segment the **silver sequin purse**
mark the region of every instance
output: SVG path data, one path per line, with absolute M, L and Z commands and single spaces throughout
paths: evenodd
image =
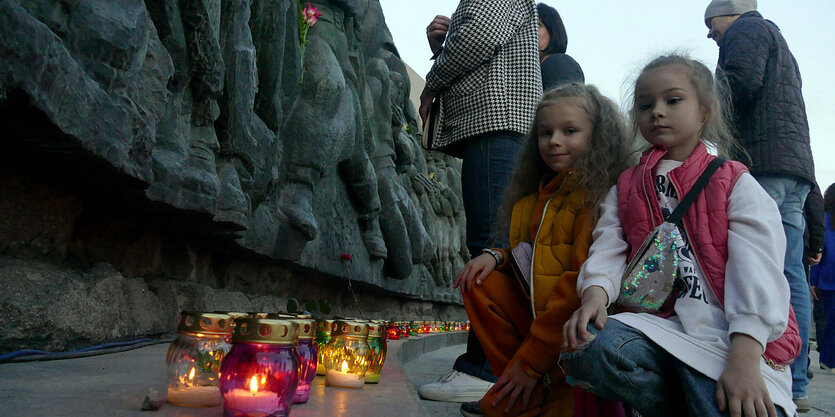
M 662 224 L 653 229 L 644 241 L 627 267 L 621 282 L 620 292 L 613 306 L 613 312 L 629 312 L 665 315 L 671 311 L 677 298 L 675 284 L 678 273 L 678 263 L 677 244 L 680 233 L 683 216 L 707 184 L 713 173 L 726 161 L 722 158 L 716 157 L 711 161 L 691 188 L 675 209 Z
M 675 301 L 674 284 L 678 271 L 677 240 L 679 236 L 679 231 L 677 225 L 666 221 L 653 230 L 645 240 L 628 266 L 622 280 L 619 296 L 616 300 L 614 308 L 615 312 L 628 312 L 658 314 L 669 310 Z

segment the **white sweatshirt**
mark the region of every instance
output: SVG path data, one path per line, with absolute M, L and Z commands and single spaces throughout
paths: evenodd
M 648 314 L 620 313 L 610 317 L 641 331 L 666 351 L 689 366 L 717 381 L 726 365 L 730 344 L 730 334 L 737 333 L 749 335 L 763 345 L 781 336 L 787 325 L 790 291 L 782 270 L 786 244 L 780 214 L 776 204 L 749 173 L 745 173 L 738 180 L 730 194 L 728 208 L 729 230 L 725 285 L 725 306 L 723 310 L 698 265 L 691 257 L 689 242 L 679 241 L 679 278 L 684 280 L 685 287 L 675 305 L 675 315 L 665 318 Z M 590 286 L 602 286 L 612 304 L 618 295 L 629 252 L 618 213 L 617 189 L 613 186 L 602 205 L 602 214 L 594 231 L 588 259 L 581 268 L 577 286 L 579 296 Z M 790 416 L 795 415 L 795 406 L 792 400 L 791 387 L 792 381 L 789 368 L 776 372 L 762 360 L 760 367 L 772 400 Z M 679 161 L 663 160 L 657 165 L 654 181 L 658 198 L 665 216 L 677 206 L 680 198 L 666 176 L 669 171 L 681 165 Z

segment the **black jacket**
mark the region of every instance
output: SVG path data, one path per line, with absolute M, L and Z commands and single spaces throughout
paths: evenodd
M 779 29 L 773 22 L 765 20 L 757 11 L 742 14 L 727 30 L 721 41 L 717 71 L 717 78 L 726 80 L 731 94 L 736 135 L 749 158 L 737 154 L 738 159 L 748 165 L 753 175 L 774 174 L 794 175 L 815 183 L 814 168 L 805 105 L 801 90 L 802 82 L 798 65 Z
M 825 240 L 825 214 L 823 197 L 817 183 L 807 196 L 804 206 L 804 214 L 806 222 L 806 229 L 804 232 L 804 247 L 805 257 L 813 257 L 822 252 Z
M 545 59 L 540 65 L 543 85 L 543 92 L 563 84 L 573 82 L 584 83 L 584 74 L 579 64 L 573 58 L 566 54 L 552 54 Z

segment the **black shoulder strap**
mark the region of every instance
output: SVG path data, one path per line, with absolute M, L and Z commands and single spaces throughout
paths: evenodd
M 708 165 L 689 191 L 679 203 L 675 210 L 664 220 L 678 225 L 689 208 L 707 184 L 713 174 L 726 160 L 720 157 L 716 157 Z

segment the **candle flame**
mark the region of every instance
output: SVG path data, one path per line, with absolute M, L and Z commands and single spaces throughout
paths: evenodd
M 195 368 L 191 368 L 189 375 L 189 380 L 193 380 L 195 373 Z
M 343 361 L 341 368 L 341 372 L 346 373 L 348 370 L 348 365 L 346 361 Z
M 250 381 L 250 390 L 253 394 L 257 393 L 258 389 L 258 383 L 256 377 L 257 376 L 253 376 Z

